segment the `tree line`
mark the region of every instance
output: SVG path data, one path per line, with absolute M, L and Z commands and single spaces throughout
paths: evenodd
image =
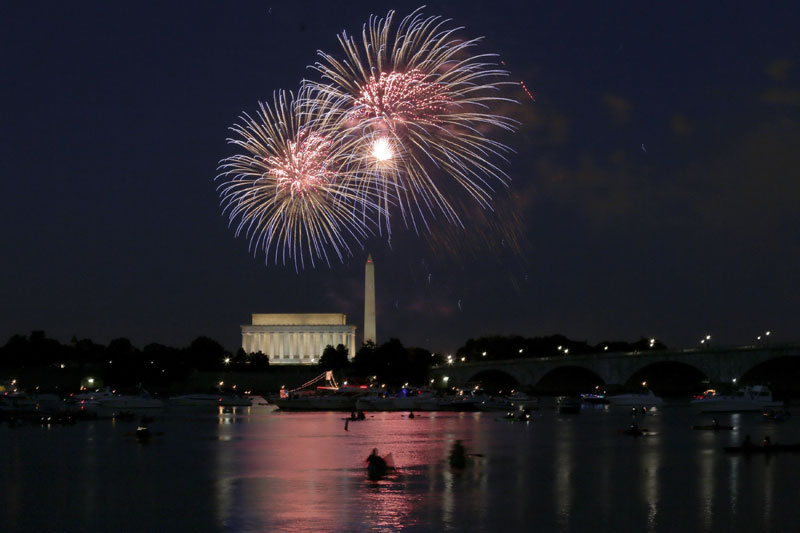
M 104 345 L 85 339 L 73 338 L 65 344 L 47 337 L 43 331 L 34 331 L 28 336 L 14 334 L 0 350 L 0 371 L 27 369 L 43 369 L 49 372 L 95 374 L 108 384 L 120 385 L 145 384 L 158 387 L 185 380 L 192 372 L 201 371 L 267 372 L 287 365 L 270 365 L 268 354 L 245 352 L 242 348 L 231 353 L 215 340 L 204 336 L 197 337 L 187 347 L 179 348 L 153 343 L 137 349 L 128 338 L 117 338 Z M 407 383 L 421 385 L 428 383 L 428 371 L 433 366 L 452 363 L 554 356 L 561 354 L 581 354 L 608 351 L 626 351 L 667 349 L 660 341 L 643 338 L 633 343 L 607 342 L 591 345 L 583 341 L 573 341 L 562 335 L 553 335 L 548 337 L 492 336 L 470 339 L 453 354 L 434 353 L 424 348 L 406 347 L 396 337 L 380 345 L 369 342 L 363 345 L 351 360 L 344 345 L 328 346 L 320 356 L 318 366 L 320 370 L 335 370 L 340 377 L 363 381 L 377 381 L 393 387 Z

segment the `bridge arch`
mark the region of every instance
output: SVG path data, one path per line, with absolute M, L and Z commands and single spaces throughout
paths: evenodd
M 555 366 L 547 371 L 534 383 L 534 387 L 538 392 L 547 393 L 577 394 L 593 390 L 597 386 L 605 383 L 602 377 L 591 368 L 577 364 L 566 364 Z
M 473 374 L 468 381 L 470 383 L 479 383 L 483 388 L 489 392 L 494 393 L 504 390 L 508 390 L 518 386 L 520 383 L 516 377 L 506 371 L 498 369 L 485 369 Z
M 790 397 L 792 392 L 797 390 L 800 382 L 800 361 L 797 357 L 787 356 L 777 356 L 757 363 L 745 371 L 737 381 L 744 384 L 763 384 L 769 386 L 775 396 L 782 398 Z
M 709 376 L 696 366 L 682 361 L 670 360 L 661 360 L 659 361 L 652 361 L 639 366 L 627 379 L 624 384 L 628 386 L 635 386 L 645 382 L 656 394 L 671 395 L 691 395 L 701 392 L 708 387 Z

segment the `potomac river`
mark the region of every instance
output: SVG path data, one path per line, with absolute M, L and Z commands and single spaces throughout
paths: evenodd
M 639 426 L 654 433 L 638 438 L 618 433 L 631 424 L 630 408 L 584 407 L 579 415 L 565 415 L 548 408 L 534 411 L 530 423 L 502 421 L 502 413 L 419 413 L 412 419 L 402 412 L 367 413 L 367 421 L 344 423 L 342 412 L 283 413 L 263 404 L 234 410 L 169 409 L 148 425 L 154 436 L 146 443 L 135 439 L 136 421 L 92 420 L 69 426 L 0 426 L 1 487 L 0 527 L 7 532 L 52 531 L 543 531 L 655 531 L 659 532 L 794 531 L 800 522 L 797 488 L 800 453 L 743 456 L 724 454 L 723 445 L 740 444 L 746 434 L 759 444 L 766 434 L 779 443 L 800 442 L 800 421 L 767 422 L 757 413 L 717 415 L 719 423 L 736 426 L 732 431 L 696 431 L 690 426 L 712 420 L 684 404 L 668 405 L 637 417 Z M 397 469 L 378 482 L 367 479 L 364 461 L 373 448 L 392 457 Z M 465 470 L 452 470 L 446 458 L 454 440 L 460 439 L 472 455 Z

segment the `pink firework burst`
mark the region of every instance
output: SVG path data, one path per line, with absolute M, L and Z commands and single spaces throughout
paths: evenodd
M 263 159 L 266 164 L 270 166 L 270 174 L 276 178 L 278 188 L 283 190 L 288 188 L 292 195 L 302 195 L 315 190 L 332 180 L 335 173 L 328 168 L 331 142 L 324 136 L 314 132 L 308 133 L 309 130 L 303 130 L 297 136 L 297 140 L 287 142 L 287 150 L 280 156 L 271 156 Z
M 380 118 L 390 121 L 412 121 L 431 124 L 437 121 L 437 116 L 446 110 L 446 105 L 452 100 L 446 93 L 444 85 L 425 81 L 427 76 L 421 71 L 415 69 L 408 72 L 381 72 L 376 78 L 373 74 L 361 89 L 360 95 L 354 102 L 355 114 L 360 118 Z

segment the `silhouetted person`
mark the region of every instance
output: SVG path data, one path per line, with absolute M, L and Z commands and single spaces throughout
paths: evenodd
M 358 420 L 365 420 L 365 414 L 363 410 L 359 410 L 357 416 Z
M 408 417 L 412 419 L 415 417 L 415 413 L 414 415 L 413 411 L 410 411 Z
M 352 411 L 350 415 L 350 419 L 352 420 L 356 420 L 357 418 L 356 412 L 354 411 Z
M 377 479 L 386 474 L 387 468 L 387 463 L 383 458 L 379 456 L 377 448 L 373 448 L 372 453 L 367 457 L 366 461 L 368 464 L 367 468 L 369 479 Z
M 453 445 L 449 457 L 449 461 L 451 466 L 455 468 L 462 468 L 466 466 L 466 451 L 460 440 L 457 440 Z
M 765 436 L 763 440 L 763 446 L 766 447 L 770 447 L 771 445 L 771 440 L 769 436 Z

